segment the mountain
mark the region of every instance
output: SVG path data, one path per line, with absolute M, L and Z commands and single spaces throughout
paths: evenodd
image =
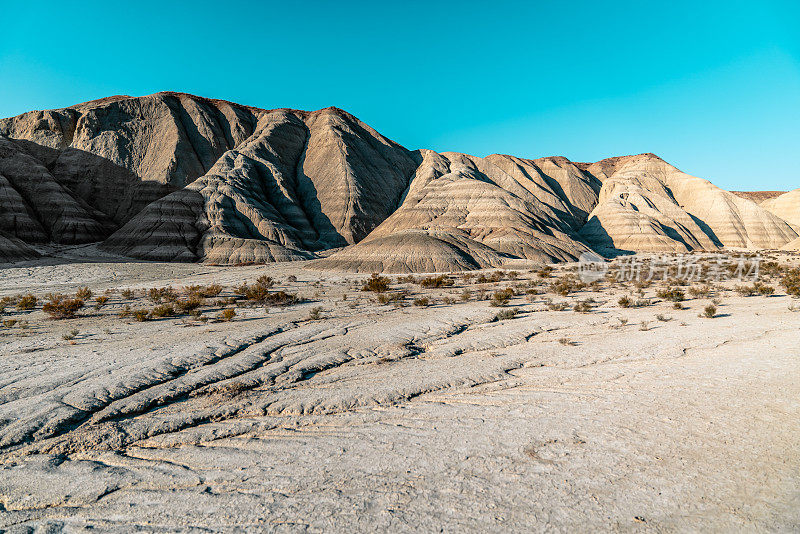
M 576 163 L 559 156 L 532 160 L 496 154 L 481 158 L 460 153 L 405 149 L 343 110 L 332 107 L 312 112 L 288 109 L 267 110 L 178 93 L 160 93 L 143 97 L 116 96 L 57 110 L 31 112 L 0 121 L 0 261 L 33 258 L 37 244 L 100 242 L 104 250 L 139 259 L 163 261 L 199 261 L 228 264 L 316 259 L 315 266 L 360 271 L 444 271 L 498 266 L 518 258 L 547 262 L 574 260 L 590 248 L 607 255 L 634 252 L 713 250 L 723 247 L 779 248 L 798 239 L 794 197 L 779 196 L 761 205 L 682 172 L 653 154 L 610 158 L 594 163 Z

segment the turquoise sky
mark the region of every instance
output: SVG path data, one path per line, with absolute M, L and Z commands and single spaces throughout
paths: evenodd
M 0 33 L 0 116 L 12 116 L 29 110 L 61 107 L 114 94 L 144 95 L 163 90 L 177 90 L 266 108 L 285 107 L 316 109 L 332 105 L 344 108 L 406 147 L 465 152 L 482 156 L 496 152 L 528 157 L 562 155 L 580 162 L 616 155 L 653 151 L 685 171 L 709 179 L 726 189 L 783 190 L 800 187 L 800 3 L 796 1 L 656 2 L 467 2 L 237 2 L 10 2 L 1 0 L 4 24 Z

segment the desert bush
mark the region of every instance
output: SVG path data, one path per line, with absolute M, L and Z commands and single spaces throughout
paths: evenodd
M 460 294 L 460 300 L 463 302 L 468 302 L 470 299 L 472 295 L 471 291 L 467 289 L 464 289 Z
M 656 293 L 657 297 L 667 301 L 676 302 L 680 302 L 685 300 L 685 295 L 682 289 L 676 288 L 668 288 L 666 289 L 658 290 Z
M 130 306 L 126 304 L 123 308 L 119 313 L 119 317 L 124 318 L 130 316 L 132 312 Z
M 87 287 L 80 287 L 75 294 L 75 298 L 79 300 L 85 301 L 91 298 L 93 294 L 91 290 Z
M 683 310 L 687 308 L 680 302 L 676 302 L 673 304 L 673 308 L 677 310 Z
M 561 337 L 563 338 L 559 338 L 558 342 L 563 345 L 570 346 L 578 345 L 577 344 L 577 342 L 575 342 L 565 337 Z
M 501 290 L 495 291 L 492 295 L 492 299 L 490 305 L 493 306 L 498 307 L 507 305 L 510 300 L 514 295 L 514 292 L 512 288 L 506 288 Z
M 641 331 L 647 331 L 650 329 L 649 326 L 649 321 L 642 321 L 639 329 Z
M 148 292 L 148 298 L 154 303 L 160 303 L 163 301 L 169 302 L 177 300 L 177 296 L 175 292 L 172 288 L 168 286 L 169 287 L 155 288 L 151 288 Z
M 323 309 L 321 306 L 317 306 L 312 308 L 309 312 L 308 316 L 308 320 L 319 320 L 323 318 L 322 313 Z
M 399 303 L 405 299 L 408 294 L 406 291 L 395 291 L 393 292 L 378 293 L 377 298 L 378 302 L 382 304 Z
M 223 291 L 223 286 L 216 284 L 211 284 L 200 288 L 197 294 L 200 298 L 212 298 L 217 296 Z
M 171 317 L 175 315 L 175 310 L 171 304 L 165 304 L 154 307 L 150 313 L 152 317 L 156 318 L 160 318 Z
M 568 304 L 565 302 L 553 303 L 552 301 L 548 301 L 547 300 L 546 305 L 550 311 L 564 311 L 568 309 Z
M 232 308 L 228 308 L 224 310 L 218 315 L 218 319 L 222 321 L 228 322 L 230 321 L 237 315 L 235 310 Z
M 713 304 L 708 304 L 704 309 L 704 311 L 703 316 L 707 318 L 711 318 L 715 317 L 717 311 L 717 307 Z
M 454 285 L 454 281 L 448 276 L 444 275 L 440 275 L 436 277 L 429 277 L 422 279 L 419 283 L 420 286 L 424 288 L 434 288 L 449 287 Z
M 33 294 L 28 294 L 19 298 L 16 304 L 17 309 L 21 311 L 26 311 L 33 310 L 36 306 L 38 300 Z
M 475 281 L 480 284 L 487 283 L 496 283 L 504 279 L 504 273 L 501 271 L 496 271 L 488 275 L 481 273 Z
M 586 300 L 576 303 L 573 307 L 573 311 L 580 313 L 588 313 L 592 311 L 592 307 L 590 301 Z
M 380 293 L 387 291 L 389 288 L 390 283 L 390 279 L 386 277 L 381 276 L 376 273 L 373 273 L 370 278 L 366 280 L 362 287 L 362 291 L 370 291 Z
M 421 298 L 414 299 L 413 303 L 415 306 L 424 307 L 428 306 L 430 303 L 430 299 L 427 297 L 419 297 Z
M 661 322 L 667 322 L 671 320 L 672 320 L 672 318 L 664 315 L 662 314 L 658 314 L 657 316 L 656 314 L 656 319 Z
M 695 298 L 705 298 L 710 294 L 712 290 L 711 286 L 707 285 L 699 286 L 693 286 L 688 289 L 690 295 Z
M 43 305 L 43 311 L 49 315 L 54 319 L 66 319 L 74 317 L 77 312 L 84 306 L 84 301 L 80 299 L 71 299 L 67 298 L 62 295 L 56 295 L 51 298 L 51 300 Z
M 754 286 L 760 295 L 767 296 L 772 295 L 775 291 L 774 287 L 764 284 L 760 282 L 755 282 L 753 286 Z
M 290 275 L 287 277 L 287 281 L 291 283 L 293 283 L 297 282 L 298 278 L 294 275 Z
M 781 280 L 781 286 L 785 289 L 787 294 L 796 297 L 800 297 L 800 268 L 794 268 L 786 271 Z
M 196 294 L 193 294 L 183 299 L 179 299 L 175 304 L 176 308 L 183 313 L 191 312 L 204 305 L 204 300 Z
M 74 340 L 78 335 L 80 331 L 76 329 L 72 329 L 71 331 L 62 335 L 62 339 L 66 341 Z
M 296 294 L 288 293 L 281 290 L 269 294 L 266 299 L 266 304 L 274 306 L 287 306 L 299 303 L 304 300 Z
M 135 297 L 135 291 L 131 289 L 125 289 L 120 292 L 121 296 L 127 299 L 131 299 Z
M 274 286 L 275 282 L 272 278 L 266 275 L 260 275 L 256 280 L 256 285 L 261 286 L 266 288 L 270 288 Z
M 733 289 L 741 296 L 752 296 L 757 294 L 757 289 L 753 286 L 742 285 L 738 285 Z
M 571 275 L 564 275 L 555 281 L 550 285 L 550 289 L 554 292 L 562 296 L 566 296 L 573 292 L 578 291 L 586 287 L 586 284 L 580 281 Z
M 622 296 L 618 301 L 618 305 L 624 308 L 629 308 L 633 306 L 633 301 L 630 297 L 626 296 Z
M 110 297 L 103 295 L 102 296 L 98 296 L 95 300 L 95 306 L 94 306 L 96 310 L 100 310 L 108 301 Z
M 149 320 L 151 316 L 148 310 L 144 309 L 139 309 L 131 312 L 131 314 L 137 322 L 143 322 Z
M 541 278 L 548 278 L 553 271 L 554 270 L 552 267 L 548 266 L 544 266 L 542 267 L 536 271 L 537 275 Z
M 17 325 L 17 320 L 15 319 L 7 319 L 2 321 L 2 323 L 4 327 L 9 328 L 13 327 L 16 323 Z
M 500 311 L 494 316 L 493 321 L 498 321 L 511 319 L 515 318 L 519 311 L 517 308 L 512 308 L 506 309 Z

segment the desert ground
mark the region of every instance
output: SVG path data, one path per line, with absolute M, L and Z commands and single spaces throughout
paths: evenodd
M 50 258 L 0 266 L 0 297 L 7 297 L 0 330 L 0 531 L 192 531 L 361 532 L 365 531 L 784 532 L 800 530 L 800 301 L 785 294 L 778 274 L 761 273 L 762 284 L 775 292 L 742 290 L 738 281 L 682 285 L 660 280 L 637 284 L 606 279 L 585 286 L 576 282 L 574 262 L 546 268 L 531 262 L 469 274 L 388 276 L 386 292 L 367 275 L 314 270 L 306 261 L 239 267 L 133 261 L 102 253 L 91 245 L 53 248 Z M 50 293 L 73 296 L 80 291 L 85 304 L 73 318 L 53 319 L 42 308 Z M 799 257 L 777 252 L 767 257 L 794 267 Z M 20 295 L 35 295 L 33 309 L 19 309 Z M 668 286 L 682 293 L 684 300 L 663 293 Z

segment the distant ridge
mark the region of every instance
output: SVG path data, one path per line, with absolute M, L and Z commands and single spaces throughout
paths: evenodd
M 519 259 L 549 262 L 574 260 L 591 249 L 610 256 L 620 253 L 707 250 L 723 247 L 778 248 L 798 240 L 797 212 L 792 192 L 727 192 L 702 179 L 685 174 L 652 153 L 607 158 L 593 163 L 575 163 L 562 156 L 532 159 L 496 154 L 481 158 L 459 153 L 405 149 L 338 107 L 317 110 L 265 109 L 175 92 L 164 92 L 142 97 L 117 95 L 55 110 L 32 111 L 0 122 L 0 262 L 36 257 L 36 244 L 101 242 L 102 249 L 126 256 L 156 261 L 202 261 L 225 264 L 316 259 L 315 267 L 364 271 L 444 271 L 498 266 Z

